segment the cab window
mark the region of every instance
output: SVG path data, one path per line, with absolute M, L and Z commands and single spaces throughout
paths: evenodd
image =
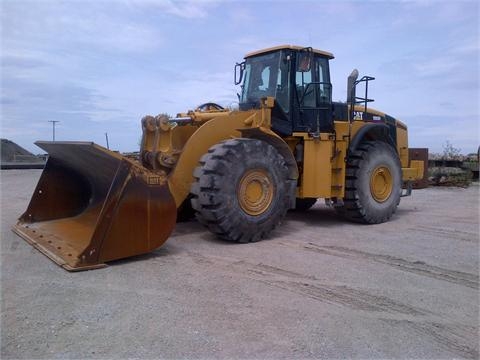
M 303 71 L 301 66 L 297 66 L 296 79 L 296 85 L 297 101 L 300 107 L 305 107 L 312 108 L 319 107 L 321 103 L 329 102 L 331 97 L 331 88 L 328 71 L 328 61 L 326 58 L 315 56 L 311 65 L 307 71 Z

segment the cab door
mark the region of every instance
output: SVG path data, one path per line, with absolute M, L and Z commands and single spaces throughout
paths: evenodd
M 295 132 L 307 132 L 313 135 L 323 132 L 333 132 L 332 99 L 332 87 L 330 82 L 329 67 L 327 58 L 309 51 L 301 51 L 297 53 L 296 60 L 293 99 L 294 116 L 293 120 Z

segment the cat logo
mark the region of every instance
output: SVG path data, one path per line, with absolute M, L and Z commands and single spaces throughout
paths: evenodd
M 365 114 L 361 111 L 355 111 L 354 114 L 354 120 L 363 120 L 363 114 Z

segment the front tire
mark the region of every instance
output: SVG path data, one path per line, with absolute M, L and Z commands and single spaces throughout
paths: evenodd
M 194 172 L 195 181 L 191 190 L 193 197 L 191 203 L 196 212 L 197 219 L 222 239 L 244 243 L 257 241 L 265 237 L 278 225 L 285 215 L 291 203 L 288 169 L 284 159 L 274 147 L 265 142 L 259 140 L 242 138 L 224 141 L 210 148 L 207 154 L 202 157 L 199 165 Z
M 389 144 L 379 141 L 369 141 L 362 144 L 353 153 L 349 158 L 347 164 L 347 173 L 345 195 L 343 201 L 344 205 L 338 208 L 338 212 L 351 221 L 370 224 L 382 223 L 389 220 L 394 213 L 400 201 L 402 181 L 401 165 L 396 151 Z

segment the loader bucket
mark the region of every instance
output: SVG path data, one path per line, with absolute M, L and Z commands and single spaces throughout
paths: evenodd
M 163 244 L 171 233 L 176 221 L 176 206 L 165 178 L 146 169 L 139 164 L 116 153 L 90 142 L 35 142 L 38 146 L 48 152 L 49 158 L 26 211 L 19 219 L 13 230 L 28 242 L 58 264 L 70 271 L 85 270 L 105 266 L 105 262 L 149 252 Z

